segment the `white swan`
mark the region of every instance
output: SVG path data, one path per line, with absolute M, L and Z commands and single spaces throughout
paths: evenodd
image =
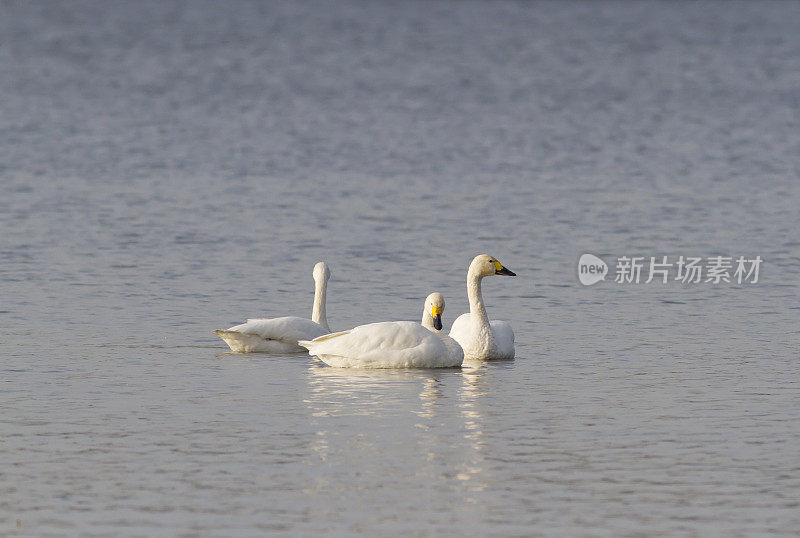
M 375 368 L 432 368 L 460 366 L 463 360 L 463 351 L 457 342 L 441 332 L 441 315 L 444 309 L 444 299 L 440 293 L 432 293 L 426 299 L 421 324 L 409 321 L 385 322 L 362 325 L 349 330 L 319 337 L 311 341 L 301 341 L 297 343 L 307 348 L 310 355 L 315 355 L 328 365 L 338 367 Z
M 481 279 L 486 276 L 493 275 L 500 275 L 517 276 L 513 272 L 505 268 L 494 257 L 484 254 L 474 258 L 469 267 L 467 275 L 467 288 L 470 307 L 470 313 L 463 314 L 456 319 L 452 326 L 449 335 L 461 345 L 466 359 L 488 360 L 493 359 L 509 359 L 514 358 L 515 354 L 513 330 L 507 322 L 494 320 L 489 321 L 481 292 Z
M 292 316 L 267 319 L 248 319 L 246 323 L 235 326 L 225 330 L 215 330 L 214 332 L 227 343 L 232 351 L 240 353 L 256 352 L 279 353 L 289 353 L 306 352 L 305 348 L 298 346 L 297 341 L 312 339 L 330 332 L 326 317 L 326 300 L 327 282 L 330 277 L 330 271 L 324 262 L 320 262 L 315 265 L 313 272 L 315 283 L 314 303 L 311 320 Z

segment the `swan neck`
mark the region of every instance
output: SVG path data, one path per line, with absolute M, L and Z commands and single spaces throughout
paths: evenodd
M 425 309 L 424 307 L 421 321 L 421 325 L 426 328 L 432 331 L 435 331 L 434 324 L 434 320 L 429 311 L 428 311 L 427 304 Z
M 330 331 L 327 321 L 326 314 L 326 301 L 327 281 L 325 278 L 321 278 L 315 281 L 315 291 L 312 315 L 312 320 L 320 325 L 326 330 Z
M 483 327 L 488 326 L 488 316 L 484 304 L 482 295 L 481 284 L 482 276 L 474 274 L 470 271 L 467 278 L 467 283 L 468 297 L 470 305 L 470 316 L 473 326 Z

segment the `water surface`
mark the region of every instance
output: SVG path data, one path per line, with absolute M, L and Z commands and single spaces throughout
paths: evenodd
M 11 535 L 237 535 L 342 533 L 436 535 L 793 535 L 800 526 L 800 385 L 798 311 L 800 128 L 800 8 L 794 3 L 336 3 L 170 3 L 29 2 L 0 4 L 0 225 L 1 427 L 0 533 Z M 334 330 L 365 322 L 419 318 L 425 295 L 436 289 L 446 296 L 445 326 L 467 308 L 463 277 L 472 256 L 490 252 L 520 276 L 486 279 L 484 292 L 490 316 L 511 321 L 517 336 L 517 359 L 448 370 L 369 372 L 331 369 L 306 356 L 231 355 L 211 332 L 254 316 L 311 315 L 312 269 L 318 259 L 331 265 L 328 312 Z M 584 251 L 604 256 L 759 255 L 764 259 L 759 284 L 578 284 L 575 263 Z

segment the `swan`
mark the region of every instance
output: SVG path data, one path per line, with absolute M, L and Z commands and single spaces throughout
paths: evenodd
M 483 277 L 493 275 L 517 276 L 506 268 L 494 257 L 483 254 L 475 257 L 470 264 L 467 275 L 467 289 L 471 312 L 460 315 L 453 323 L 449 335 L 461 345 L 466 359 L 490 360 L 495 359 L 511 359 L 515 357 L 514 334 L 510 325 L 504 321 L 495 320 L 489 321 L 485 307 L 481 290 L 481 281 Z
M 311 341 L 299 341 L 298 344 L 308 349 L 310 355 L 315 355 L 328 365 L 337 367 L 374 368 L 435 368 L 460 366 L 463 360 L 463 351 L 456 341 L 441 332 L 441 315 L 444 309 L 444 297 L 439 293 L 432 293 L 426 299 L 421 324 L 409 321 L 383 322 L 361 325 L 349 330 L 321 336 Z
M 326 263 L 320 262 L 314 266 L 315 293 L 311 320 L 292 316 L 267 319 L 248 319 L 246 323 L 235 326 L 225 330 L 215 330 L 214 332 L 227 343 L 233 352 L 241 353 L 256 352 L 279 353 L 292 353 L 303 352 L 307 350 L 297 344 L 298 340 L 312 339 L 330 332 L 326 317 L 326 300 L 327 282 L 330 277 L 330 271 Z

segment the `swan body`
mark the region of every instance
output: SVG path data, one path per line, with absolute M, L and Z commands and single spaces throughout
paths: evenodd
M 328 333 L 328 330 L 312 320 L 291 316 L 268 319 L 248 319 L 246 323 L 235 326 L 225 330 L 213 331 L 228 344 L 232 351 L 241 353 L 256 352 L 279 353 L 286 353 L 305 352 L 305 348 L 301 347 L 297 344 L 298 340 L 318 337 Z
M 512 329 L 508 322 L 488 319 L 481 291 L 481 281 L 483 277 L 493 275 L 517 276 L 493 257 L 486 255 L 479 255 L 471 262 L 467 276 L 467 287 L 470 306 L 470 313 L 463 314 L 456 319 L 450 331 L 449 335 L 461 345 L 466 359 L 478 360 L 511 359 L 515 357 L 514 334 Z
M 441 314 L 444 308 L 444 301 L 440 293 L 432 293 L 426 300 L 422 323 L 406 321 L 372 323 L 355 327 L 349 330 L 325 335 L 310 341 L 299 341 L 298 344 L 308 349 L 310 355 L 314 355 L 327 364 L 336 367 L 367 368 L 435 368 L 460 366 L 464 359 L 463 351 L 456 341 L 441 332 Z
M 468 357 L 472 359 L 509 359 L 514 358 L 515 354 L 513 330 L 507 322 L 500 320 L 489 320 L 489 330 L 481 333 L 481 339 L 487 341 L 487 345 L 483 346 L 471 346 L 471 313 L 465 313 L 458 317 L 453 324 L 450 331 L 450 337 L 460 343 L 464 342 L 469 345 L 470 352 Z M 488 342 L 491 338 L 493 344 Z
M 234 326 L 226 330 L 217 330 L 213 332 L 224 340 L 233 352 L 242 353 L 256 352 L 277 353 L 294 353 L 303 352 L 307 350 L 297 344 L 298 340 L 306 340 L 316 338 L 330 332 L 327 322 L 325 305 L 326 299 L 327 282 L 330 277 L 330 272 L 325 262 L 319 262 L 315 266 L 313 274 L 315 282 L 315 297 L 311 320 L 293 316 L 265 319 L 248 319 L 246 323 Z

